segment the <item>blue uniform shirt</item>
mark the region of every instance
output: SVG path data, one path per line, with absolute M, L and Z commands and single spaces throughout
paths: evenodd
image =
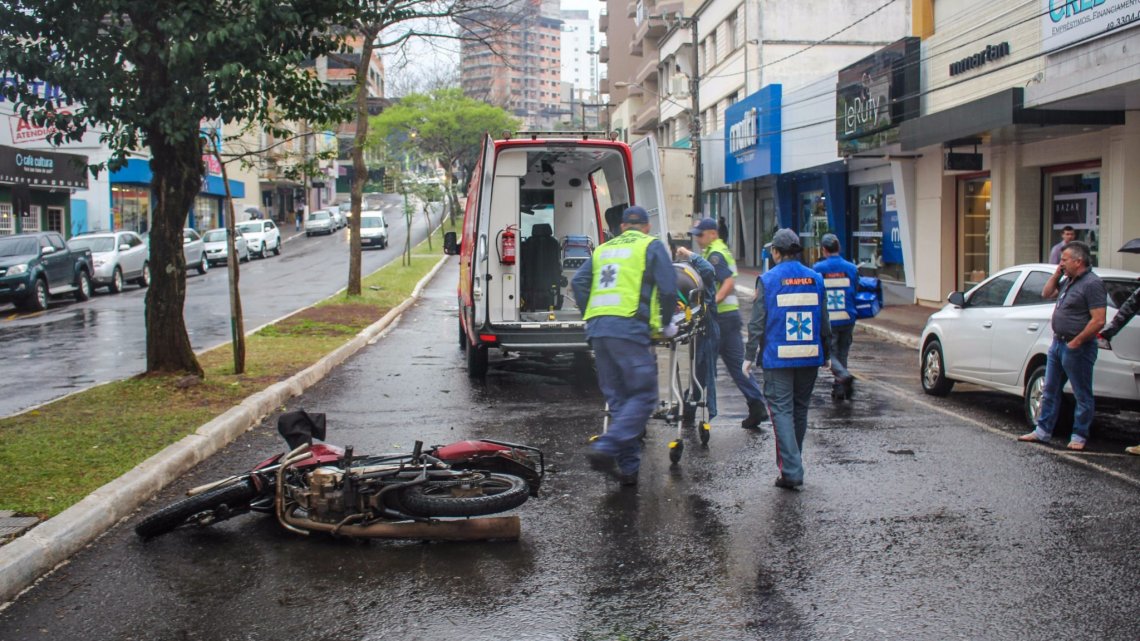
M 675 313 L 676 301 L 676 277 L 669 253 L 664 244 L 657 238 L 648 245 L 646 259 L 646 274 L 643 278 L 640 302 L 637 313 L 632 317 L 600 316 L 587 320 L 586 333 L 587 339 L 604 337 L 621 338 L 647 345 L 651 344 L 649 324 L 650 297 L 655 286 L 659 288 L 658 294 L 661 307 L 662 328 L 667 326 Z M 575 300 L 580 311 L 586 309 L 593 281 L 592 256 L 576 272 L 571 282 Z

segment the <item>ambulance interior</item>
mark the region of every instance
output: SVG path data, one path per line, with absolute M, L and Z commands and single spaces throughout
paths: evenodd
M 507 149 L 500 152 L 496 162 L 489 221 L 489 236 L 493 239 L 489 265 L 488 299 L 490 320 L 494 323 L 566 323 L 582 321 L 582 312 L 576 306 L 570 285 L 573 276 L 599 243 L 620 232 L 620 217 L 630 200 L 625 158 L 616 147 L 573 145 Z M 504 258 L 504 233 L 509 230 L 515 234 L 515 264 Z

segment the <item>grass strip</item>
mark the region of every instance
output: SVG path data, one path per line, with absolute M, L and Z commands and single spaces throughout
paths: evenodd
M 43 518 L 54 516 L 174 442 L 181 439 L 251 395 L 306 368 L 347 341 L 407 298 L 417 283 L 439 261 L 442 232 L 454 230 L 447 222 L 435 232 L 432 245 L 438 251 L 428 254 L 425 242 L 414 248 L 410 267 L 395 260 L 362 280 L 362 295 L 350 297 L 340 293 L 257 331 L 246 339 L 246 372 L 235 376 L 231 346 L 227 344 L 198 355 L 206 378 L 166 375 L 142 375 L 93 388 L 0 422 L 0 509 Z

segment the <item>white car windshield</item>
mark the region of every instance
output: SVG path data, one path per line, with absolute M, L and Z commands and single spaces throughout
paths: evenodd
M 210 230 L 204 234 L 203 239 L 206 242 L 221 242 L 226 240 L 226 231 L 222 229 L 218 229 L 216 230 Z
M 244 223 L 237 226 L 238 230 L 245 234 L 249 234 L 262 233 L 263 229 L 261 223 Z
M 324 220 L 329 218 L 329 212 L 314 212 L 311 216 L 311 220 Z
M 112 236 L 103 236 L 99 237 L 80 237 L 74 238 L 68 241 L 68 246 L 72 249 L 90 249 L 93 253 L 110 252 L 115 249 L 115 238 Z
M 379 217 L 361 217 L 361 228 L 378 228 L 383 227 L 383 219 Z

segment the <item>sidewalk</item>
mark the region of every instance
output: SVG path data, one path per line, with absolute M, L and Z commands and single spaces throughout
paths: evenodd
M 875 318 L 858 320 L 856 327 L 891 341 L 902 344 L 917 350 L 922 331 L 929 316 L 939 309 L 915 304 L 908 305 L 886 305 Z M 747 301 L 747 305 L 742 304 L 741 311 L 747 324 L 755 281 L 759 274 L 757 270 L 750 268 L 737 268 L 740 275 L 736 288 L 738 297 Z

